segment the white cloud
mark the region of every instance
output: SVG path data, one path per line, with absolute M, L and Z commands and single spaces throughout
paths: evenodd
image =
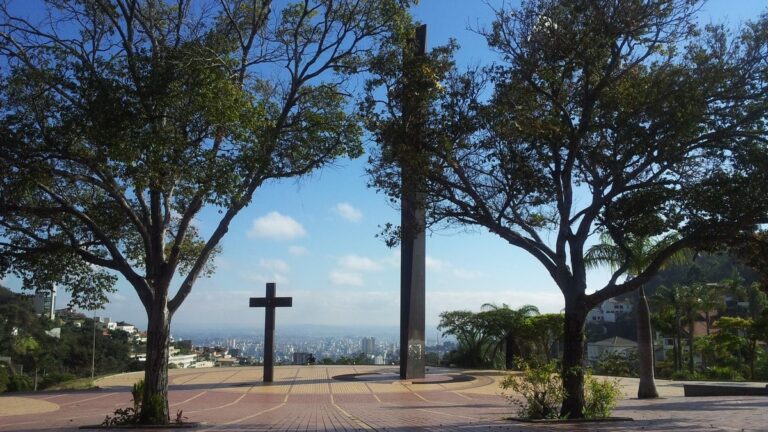
M 558 289 L 550 288 L 551 289 L 527 290 L 518 289 L 510 290 L 500 290 L 488 289 L 457 291 L 441 290 L 426 290 L 426 314 L 428 322 L 437 317 L 440 312 L 452 310 L 466 310 L 479 311 L 482 305 L 488 303 L 500 305 L 504 303 L 515 309 L 527 304 L 536 305 L 542 313 L 557 313 L 562 309 L 564 300 Z
M 273 282 L 281 284 L 285 284 L 289 282 L 287 278 L 282 274 L 275 272 L 266 274 L 262 273 L 246 272 L 240 274 L 240 278 L 248 282 L 251 282 L 259 284 L 264 284 L 269 282 Z
M 336 205 L 332 210 L 338 215 L 344 219 L 356 223 L 362 221 L 363 215 L 361 211 L 350 204 L 346 202 L 341 202 Z
M 363 280 L 361 275 L 357 273 L 352 272 L 348 272 L 340 270 L 332 270 L 329 275 L 330 281 L 335 285 L 363 286 Z
M 438 271 L 445 269 L 448 265 L 447 262 L 433 258 L 429 256 L 425 256 L 425 267 L 428 269 Z
M 451 271 L 453 276 L 459 279 L 470 280 L 477 279 L 485 277 L 485 274 L 479 271 L 462 268 L 456 268 Z
M 297 256 L 302 256 L 307 254 L 308 252 L 307 248 L 306 248 L 302 246 L 292 246 L 288 248 L 288 252 L 292 255 Z
M 259 266 L 266 269 L 281 273 L 285 273 L 289 272 L 290 268 L 288 264 L 284 261 L 279 259 L 259 259 Z
M 346 269 L 350 270 L 359 271 L 376 271 L 382 269 L 382 265 L 369 258 L 351 254 L 343 257 L 339 260 L 339 264 Z
M 289 216 L 283 215 L 277 212 L 271 212 L 266 215 L 257 219 L 253 220 L 252 227 L 247 233 L 248 237 L 261 237 L 276 240 L 288 240 L 305 236 L 306 232 L 302 225 L 294 219 Z

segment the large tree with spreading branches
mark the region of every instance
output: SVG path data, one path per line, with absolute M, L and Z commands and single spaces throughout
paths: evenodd
M 49 0 L 30 4 L 0 1 L 0 173 L 0 273 L 14 272 L 28 288 L 58 284 L 70 290 L 75 303 L 100 301 L 120 276 L 134 288 L 146 311 L 148 338 L 141 423 L 168 423 L 167 374 L 171 319 L 201 276 L 212 271 L 211 260 L 232 221 L 251 201 L 255 190 L 271 181 L 305 175 L 338 157 L 361 154 L 359 119 L 348 113 L 349 75 L 358 72 L 369 50 L 400 21 L 405 2 L 392 0 L 303 0 L 271 10 L 271 0 L 223 0 L 212 2 L 177 0 Z M 205 207 L 217 209 L 213 230 L 204 236 L 193 222 Z
M 366 102 L 368 127 L 382 150 L 372 159 L 371 171 L 374 185 L 395 198 L 400 192 L 400 160 L 411 161 L 419 171 L 431 226 L 480 226 L 533 256 L 546 270 L 565 298 L 565 311 L 562 374 L 566 397 L 561 410 L 562 416 L 582 417 L 584 405 L 584 328 L 587 311 L 611 297 L 636 290 L 658 270 L 667 259 L 685 248 L 707 248 L 765 220 L 768 208 L 765 189 L 768 173 L 767 128 L 768 98 L 768 14 L 732 33 L 723 26 L 696 27 L 696 15 L 700 2 L 686 0 L 530 0 L 515 8 L 501 8 L 490 28 L 482 32 L 500 60 L 489 68 L 460 72 L 451 64 L 451 47 L 438 49 L 414 63 L 406 58 L 403 67 L 393 67 L 393 60 L 376 63 Z M 599 234 L 607 235 L 623 257 L 602 287 L 587 287 L 587 250 Z M 678 235 L 638 269 L 630 247 L 634 238 L 661 238 L 672 233 Z M 414 130 L 420 131 L 419 148 L 406 146 Z M 400 59 L 398 50 L 383 51 L 380 58 Z M 401 109 L 415 104 L 423 108 L 417 111 Z M 634 278 L 620 278 L 632 269 Z

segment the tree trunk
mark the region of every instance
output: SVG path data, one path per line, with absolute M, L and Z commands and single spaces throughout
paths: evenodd
M 648 302 L 644 293 L 644 288 L 641 286 L 638 290 L 639 295 L 637 305 L 637 329 L 638 349 L 639 371 L 638 399 L 653 398 L 658 398 L 658 393 L 655 384 L 654 359 L 654 354 L 652 332 Z
M 141 424 L 168 424 L 170 420 L 167 394 L 168 384 L 168 363 L 170 340 L 170 329 L 171 315 L 167 307 L 167 301 L 155 301 L 148 313 L 147 338 L 147 357 L 145 366 L 144 385 L 140 420 Z
M 574 418 L 582 418 L 584 406 L 584 344 L 585 336 L 584 331 L 585 321 L 588 310 L 584 302 L 583 294 L 579 295 L 566 295 L 565 302 L 564 333 L 564 344 L 562 370 L 563 387 L 566 393 L 560 413 L 561 417 Z
M 515 368 L 515 357 L 521 357 L 520 350 L 516 342 L 514 333 L 508 332 L 505 338 L 505 365 L 506 369 L 510 370 Z
M 680 320 L 677 316 L 675 320 L 676 326 L 675 341 L 674 350 L 674 355 L 675 365 L 674 370 L 677 372 L 682 369 L 682 353 L 681 338 L 682 340 L 681 331 L 681 324 Z
M 691 320 L 689 329 L 688 342 L 689 355 L 688 362 L 688 369 L 691 376 L 694 372 L 694 322 L 695 321 Z

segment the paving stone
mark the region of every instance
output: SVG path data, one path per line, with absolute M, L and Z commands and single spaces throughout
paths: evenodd
M 477 377 L 471 381 L 435 384 L 408 384 L 398 381 L 341 381 L 331 378 L 336 375 L 390 373 L 396 372 L 397 368 L 373 366 L 286 366 L 275 368 L 275 383 L 261 383 L 261 368 L 201 369 L 171 369 L 169 402 L 172 415 L 179 412 L 190 422 L 200 422 L 199 431 L 439 431 L 448 430 L 475 431 L 704 431 L 768 431 L 768 397 L 686 398 L 682 396 L 682 383 L 659 380 L 658 387 L 664 399 L 640 400 L 632 398 L 638 380 L 624 378 L 619 380 L 625 396 L 613 414 L 636 419 L 631 422 L 551 424 L 519 423 L 503 419 L 514 414 L 497 385 L 504 375 L 499 371 L 462 371 Z M 101 390 L 78 392 L 42 392 L 0 397 L 0 431 L 76 430 L 81 425 L 99 423 L 116 409 L 130 405 L 130 386 L 141 377 L 140 373 L 114 375 L 98 381 Z M 759 383 L 746 383 L 750 386 L 765 386 Z M 442 370 L 447 374 L 463 372 Z

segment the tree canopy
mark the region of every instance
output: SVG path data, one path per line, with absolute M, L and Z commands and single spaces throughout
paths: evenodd
M 450 62 L 450 49 L 435 50 L 423 70 L 428 82 L 422 142 L 426 144 L 417 156 L 428 204 L 428 222 L 433 226 L 480 226 L 530 254 L 545 268 L 564 295 L 566 307 L 563 376 L 567 395 L 561 415 L 580 417 L 583 409 L 583 331 L 586 312 L 602 301 L 633 290 L 648 280 L 668 257 L 685 248 L 710 248 L 765 220 L 768 210 L 765 191 L 768 162 L 766 146 L 768 14 L 732 33 L 723 26 L 696 27 L 695 18 L 699 2 L 683 0 L 621 1 L 541 0 L 523 2 L 519 8 L 500 8 L 492 25 L 483 32 L 490 48 L 500 56 L 500 62 L 486 68 L 459 72 Z M 401 151 L 402 131 L 411 124 L 411 118 L 396 109 L 406 100 L 396 91 L 388 91 L 388 99 L 373 107 L 369 126 L 382 148 L 371 168 L 374 185 L 394 197 L 398 194 L 400 168 L 391 153 Z M 587 294 L 585 253 L 592 235 L 607 233 L 624 258 L 605 285 Z M 663 237 L 676 232 L 677 240 L 665 245 L 631 280 L 618 280 L 636 262 L 629 248 L 630 239 Z M 378 86 L 400 80 L 395 70 L 380 67 Z
M 4 65 L 0 77 L 0 172 L 0 273 L 14 272 L 28 288 L 57 283 L 71 291 L 76 304 L 100 303 L 119 275 L 133 286 L 148 314 L 148 352 L 143 401 L 145 406 L 158 395 L 165 401 L 157 412 L 142 414 L 144 423 L 167 423 L 167 356 L 170 321 L 200 276 L 212 271 L 211 260 L 234 217 L 251 202 L 255 190 L 270 181 L 304 175 L 343 155 L 357 156 L 361 151 L 359 118 L 349 114 L 349 74 L 358 72 L 375 41 L 396 26 L 408 2 L 356 0 L 327 1 L 311 0 L 286 4 L 273 11 L 271 0 L 222 0 L 205 8 L 186 0 L 116 0 L 48 1 L 37 19 L 23 15 L 7 2 L 0 2 L 0 60 Z M 194 220 L 205 206 L 219 210 L 212 232 L 202 235 Z

